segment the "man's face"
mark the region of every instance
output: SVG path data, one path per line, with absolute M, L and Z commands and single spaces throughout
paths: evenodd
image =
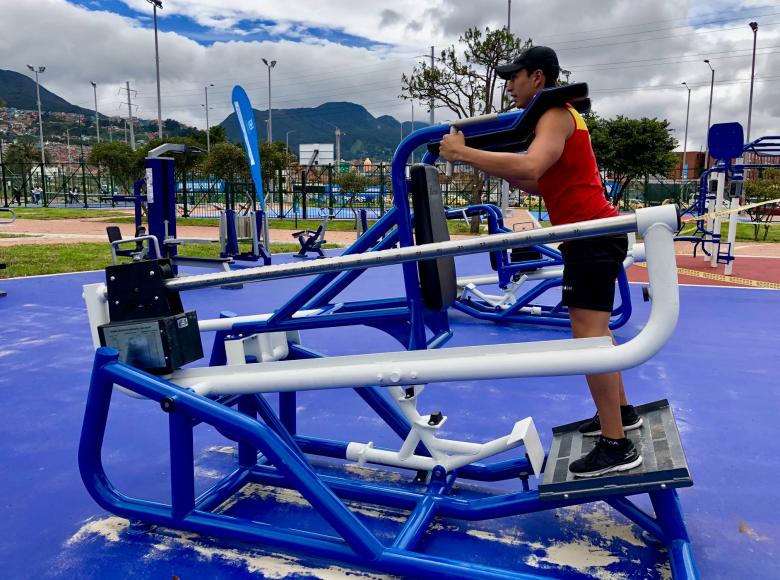
M 507 85 L 507 92 L 514 101 L 517 108 L 522 108 L 526 107 L 533 97 L 540 89 L 544 88 L 544 76 L 540 69 L 530 73 L 525 69 L 521 69 L 513 74 Z

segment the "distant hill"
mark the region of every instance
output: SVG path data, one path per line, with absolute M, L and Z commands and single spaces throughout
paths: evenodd
M 363 106 L 348 102 L 330 102 L 313 108 L 274 109 L 272 117 L 273 129 L 273 137 L 275 141 L 284 141 L 288 131 L 291 150 L 297 153 L 299 143 L 335 143 L 335 131 L 337 126 L 341 131 L 341 157 L 346 160 L 369 158 L 376 160 L 389 160 L 401 139 L 402 128 L 404 137 L 411 132 L 411 122 L 401 123 L 391 116 L 374 117 Z M 242 138 L 234 112 L 220 124 L 225 127 L 229 141 L 240 142 Z M 254 109 L 260 140 L 267 139 L 266 127 L 267 111 Z M 416 122 L 415 129 L 423 128 L 428 123 Z
M 14 71 L 0 69 L 0 98 L 5 102 L 5 106 L 24 110 L 37 111 L 36 84 L 34 78 Z M 55 94 L 47 90 L 43 85 L 45 78 L 45 72 L 44 76 L 40 76 L 41 83 L 40 87 L 41 105 L 43 111 L 75 113 L 94 116 L 94 112 L 71 104 Z
M 273 109 L 273 136 L 275 141 L 284 141 L 289 131 L 289 143 L 292 151 L 297 153 L 300 143 L 335 143 L 335 131 L 337 126 L 341 131 L 341 159 L 349 160 L 369 158 L 373 160 L 389 160 L 403 135 L 407 136 L 412 131 L 412 124 L 408 122 L 401 123 L 391 116 L 386 115 L 376 118 L 362 106 L 349 102 L 329 102 L 313 108 Z M 27 75 L 12 71 L 0 69 L 0 105 L 28 111 L 37 111 L 35 80 Z M 86 116 L 83 127 L 89 132 L 94 111 L 73 105 L 48 90 L 41 84 L 40 90 L 43 112 L 79 113 Z M 238 143 L 242 140 L 234 112 L 219 124 L 225 127 L 229 140 Z M 187 136 L 197 129 L 166 119 L 164 133 L 170 136 Z M 267 110 L 254 110 L 261 140 L 266 140 Z M 67 123 L 57 123 L 50 120 L 45 122 L 45 134 L 64 136 Z M 139 120 L 139 124 L 150 131 L 155 131 L 156 121 Z M 416 122 L 415 129 L 426 127 L 428 123 Z M 45 81 L 45 73 L 40 80 Z M 104 117 L 101 113 L 101 125 Z

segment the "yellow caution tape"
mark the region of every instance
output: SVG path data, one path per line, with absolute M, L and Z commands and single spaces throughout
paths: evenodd
M 678 274 L 698 278 L 730 283 L 748 287 L 765 288 L 780 290 L 780 283 L 770 282 L 745 278 L 730 276 L 708 272 L 704 272 L 692 269 L 677 267 Z M 635 263 L 634 265 L 641 267 L 647 267 L 645 263 Z
M 744 211 L 757 207 L 770 204 L 780 203 L 780 197 L 772 200 L 750 204 L 743 206 L 716 211 L 711 213 L 699 216 L 693 216 L 689 221 L 695 221 L 712 219 L 730 214 L 732 213 Z M 771 225 L 772 221 L 767 224 L 763 223 L 759 225 Z

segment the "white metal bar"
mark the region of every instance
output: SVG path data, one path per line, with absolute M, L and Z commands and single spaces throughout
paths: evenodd
M 499 234 L 462 240 L 457 240 L 336 257 L 305 263 L 294 263 L 266 266 L 225 273 L 196 275 L 167 281 L 165 286 L 171 290 L 183 290 L 224 285 L 228 283 L 245 283 L 373 267 L 465 254 L 481 253 L 508 248 L 555 242 L 564 240 L 632 232 L 636 230 L 637 221 L 642 213 L 673 228 L 677 227 L 677 206 L 667 205 L 639 209 L 635 215 L 620 216 L 523 232 Z
M 428 351 L 410 351 L 252 364 L 230 371 L 224 368 L 184 369 L 173 374 L 171 381 L 184 387 L 190 387 L 202 394 L 267 392 L 352 387 L 368 385 L 397 386 L 459 380 L 476 380 L 538 376 L 557 376 L 602 373 L 634 367 L 644 362 L 657 353 L 671 335 L 680 311 L 673 237 L 676 227 L 663 222 L 653 221 L 653 215 L 664 215 L 658 212 L 637 214 L 637 225 L 645 240 L 652 304 L 649 319 L 643 329 L 634 339 L 614 347 L 607 337 L 453 348 Z

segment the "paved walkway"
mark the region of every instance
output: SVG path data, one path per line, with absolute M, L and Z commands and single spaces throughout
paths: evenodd
M 680 281 L 686 283 L 751 285 L 751 281 L 761 281 L 776 284 L 780 281 L 780 243 L 742 242 L 735 244 L 734 283 L 724 276 L 724 265 L 713 268 L 702 258 L 695 259 L 691 256 L 693 245 L 687 242 L 677 242 L 675 251 L 679 256 L 678 265 L 686 271 L 695 270 L 701 272 L 700 276 L 687 276 L 681 271 Z M 0 233 L 24 235 L 28 237 L 0 238 L 0 248 L 17 245 L 92 242 L 107 242 L 105 217 L 61 220 L 32 220 L 18 219 L 12 224 L 0 226 Z M 179 238 L 218 238 L 217 227 L 195 226 L 177 226 Z M 532 218 L 526 210 L 514 209 L 504 222 L 516 231 L 532 228 Z M 328 242 L 348 246 L 356 240 L 355 232 L 336 231 L 330 230 L 326 237 Z M 270 229 L 271 242 L 294 242 L 291 230 Z M 628 274 L 633 281 L 643 281 L 646 277 L 646 271 L 640 267 L 633 267 Z M 118 224 L 124 237 L 132 237 L 134 233 L 133 223 Z M 741 277 L 749 280 L 740 282 Z

